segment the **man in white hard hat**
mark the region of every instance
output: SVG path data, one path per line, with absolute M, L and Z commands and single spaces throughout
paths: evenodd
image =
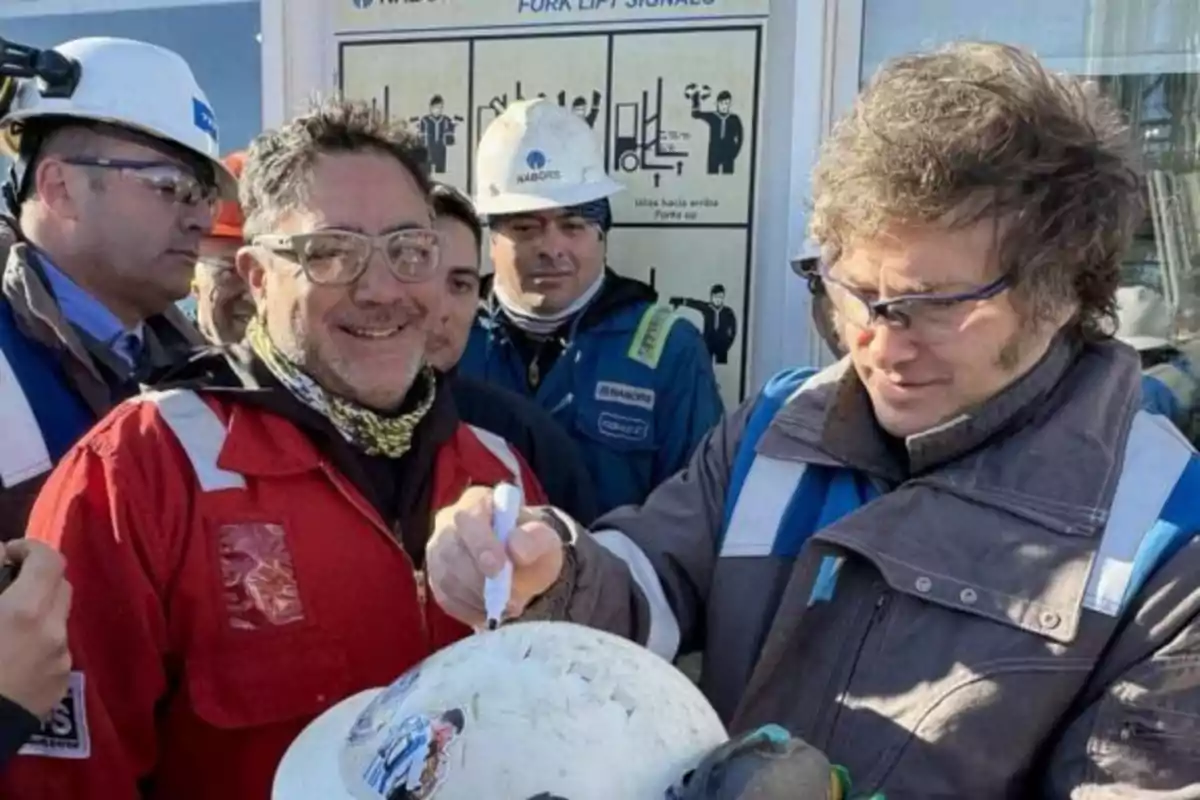
M 0 299 L 0 415 L 5 433 L 0 458 L 0 540 L 22 535 L 28 510 L 45 474 L 73 442 L 119 401 L 131 395 L 156 367 L 166 366 L 202 339 L 173 304 L 187 295 L 200 241 L 211 224 L 212 205 L 222 191 L 233 197 L 237 185 L 218 159 L 217 120 L 186 62 L 175 53 L 144 42 L 88 37 L 44 51 L 9 44 L 0 57 L 10 69 L 26 76 L 0 92 L 0 147 L 15 159 L 3 191 L 9 216 L 0 216 L 0 267 L 3 271 L 3 295 Z
M 607 243 L 613 219 L 608 199 L 623 188 L 607 175 L 601 152 L 591 128 L 579 116 L 551 101 L 540 99 L 514 103 L 486 129 L 476 153 L 477 211 L 488 219 L 494 278 L 484 289 L 486 300 L 460 366 L 462 373 L 481 377 L 531 397 L 552 413 L 580 445 L 596 484 L 600 511 L 643 501 L 658 484 L 680 469 L 723 411 L 710 358 L 697 328 L 680 320 L 669 306 L 659 306 L 653 288 L 606 268 Z
M 1196 404 L 1200 380 L 1190 359 L 1180 350 L 1172 335 L 1174 314 L 1162 294 L 1148 287 L 1139 285 L 1120 287 L 1116 294 L 1118 327 L 1115 337 L 1137 350 L 1143 366 L 1143 408 L 1168 417 L 1194 442 L 1200 440 L 1196 417 Z
M 463 421 L 501 436 L 523 455 L 542 485 L 550 502 L 580 520 L 592 520 L 597 516 L 594 484 L 576 444 L 549 414 L 528 397 L 489 382 L 461 374 L 458 369 L 478 310 L 483 227 L 468 197 L 448 184 L 436 183 L 431 193 L 446 289 L 441 308 L 431 326 L 426 352 L 427 362 L 444 377 Z

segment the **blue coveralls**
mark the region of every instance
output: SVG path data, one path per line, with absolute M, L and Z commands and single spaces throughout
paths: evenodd
M 1144 369 L 1142 381 L 1143 408 L 1154 413 L 1162 414 L 1172 420 L 1193 443 L 1200 441 L 1200 432 L 1196 423 L 1196 410 L 1197 395 L 1200 390 L 1200 377 L 1188 357 L 1177 352 L 1171 359 Z
M 620 505 L 642 503 L 653 489 L 684 466 L 701 438 L 716 424 L 724 410 L 708 353 L 699 330 L 668 308 L 641 300 L 618 307 L 598 321 L 580 325 L 587 315 L 577 318 L 570 328 L 565 349 L 531 395 L 577 441 L 595 485 L 601 514 Z M 461 372 L 530 396 L 526 367 L 496 309 L 480 312 L 459 368 Z

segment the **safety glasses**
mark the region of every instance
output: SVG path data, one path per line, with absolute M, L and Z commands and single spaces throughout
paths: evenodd
M 962 293 L 933 293 L 911 294 L 884 299 L 875 299 L 869 293 L 854 287 L 830 274 L 828 267 L 823 265 L 820 269 L 820 278 L 830 301 L 840 318 L 846 323 L 862 330 L 881 322 L 908 331 L 916 338 L 929 343 L 939 343 L 950 340 L 959 334 L 977 303 L 992 298 L 1011 288 L 1011 276 L 1006 274 L 983 286 Z
M 186 205 L 206 205 L 212 209 L 218 198 L 217 186 L 203 182 L 177 165 L 170 162 L 74 157 L 62 159 L 64 163 L 78 167 L 116 171 L 133 179 L 154 191 L 170 202 Z

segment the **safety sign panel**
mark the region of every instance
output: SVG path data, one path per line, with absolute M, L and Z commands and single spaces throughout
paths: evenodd
M 470 99 L 470 42 L 446 41 L 397 44 L 384 47 L 346 47 L 342 56 L 342 90 L 350 97 L 369 100 L 393 119 L 400 118 L 421 136 L 430 156 L 430 171 L 435 179 L 460 187 L 468 186 L 468 166 L 472 147 L 466 124 Z
M 746 255 L 750 247 L 750 230 L 746 227 L 616 227 L 612 233 L 609 246 L 609 260 L 622 274 L 642 280 L 656 288 L 661 303 L 670 305 L 702 332 L 727 408 L 738 402 L 738 380 L 743 354 L 746 284 L 742 279 Z
M 615 199 L 615 212 L 623 221 L 653 223 L 685 222 L 746 224 L 753 167 L 750 142 L 755 120 L 757 30 L 746 29 L 614 36 L 611 142 L 611 174 L 629 188 L 625 195 Z
M 597 24 L 488 30 L 499 18 L 477 10 L 502 6 L 510 0 L 444 0 L 440 15 L 433 11 L 441 0 L 422 0 L 411 9 L 428 26 L 441 27 L 431 35 L 413 34 L 411 25 L 366 41 L 355 37 L 340 41 L 340 86 L 347 96 L 370 102 L 410 125 L 425 141 L 434 178 L 474 192 L 473 152 L 486 127 L 514 101 L 544 96 L 573 111 L 589 124 L 605 154 L 607 170 L 626 189 L 612 198 L 614 222 L 607 257 L 612 269 L 653 285 L 662 301 L 701 330 L 728 407 L 744 397 L 748 356 L 747 319 L 750 314 L 754 205 L 766 17 L 728 22 L 717 19 L 723 11 L 764 14 L 767 3 L 690 0 L 690 14 L 676 8 L 675 24 L 611 25 L 611 17 L 595 14 Z M 445 31 L 469 20 L 480 32 Z M 396 25 L 406 12 L 397 8 L 387 24 Z M 672 5 L 660 0 L 656 20 Z
M 371 31 L 420 32 L 484 28 L 500 26 L 575 25 L 601 25 L 617 23 L 654 23 L 767 16 L 770 0 L 334 0 L 336 7 L 335 23 L 339 33 Z

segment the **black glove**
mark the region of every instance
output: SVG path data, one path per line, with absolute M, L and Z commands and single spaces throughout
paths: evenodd
M 677 785 L 667 792 L 667 800 L 805 800 L 841 800 L 842 785 L 839 777 L 825 755 L 801 740 L 790 736 L 787 731 L 776 725 L 767 725 L 722 745 L 711 753 Z

